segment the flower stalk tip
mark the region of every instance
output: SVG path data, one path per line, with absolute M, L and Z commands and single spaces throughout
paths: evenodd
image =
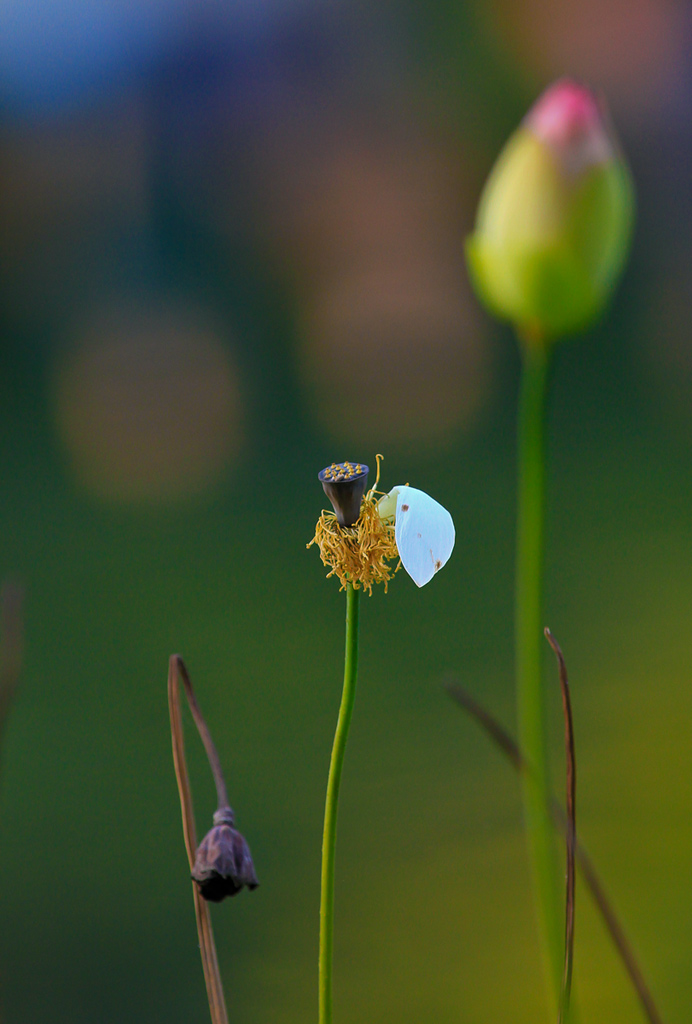
M 330 568 L 328 576 L 337 575 L 342 588 L 366 589 L 371 595 L 374 583 L 383 583 L 386 591 L 389 580 L 401 564 L 420 588 L 447 562 L 454 545 L 455 531 L 450 513 L 427 494 L 406 484 L 395 487 L 388 494 L 377 490 L 382 456 L 377 455 L 378 470 L 375 485 L 365 494 L 368 467 L 361 463 L 334 463 L 317 474 L 333 506 L 335 512 L 323 511 L 317 523 L 314 537 L 307 546 L 318 545 L 322 562 Z M 388 563 L 396 559 L 394 569 Z

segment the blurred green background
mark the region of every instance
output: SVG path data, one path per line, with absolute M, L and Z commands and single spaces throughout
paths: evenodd
M 3 742 L 0 812 L 0 1018 L 8 1023 L 208 1020 L 170 750 L 166 697 L 167 656 L 184 655 L 222 756 L 239 825 L 251 845 L 261 886 L 213 910 L 232 1023 L 315 1020 L 321 824 L 326 774 L 341 685 L 344 599 L 307 544 L 324 499 L 315 474 L 332 460 L 385 457 L 383 486 L 409 482 L 432 493 L 455 517 L 458 544 L 447 568 L 422 592 L 404 575 L 363 603 L 359 689 L 342 791 L 338 855 L 335 990 L 337 1021 L 389 1024 L 547 1020 L 515 777 L 497 752 L 440 690 L 450 670 L 513 730 L 512 581 L 517 355 L 511 333 L 486 319 L 469 291 L 462 253 L 480 187 L 502 142 L 543 87 L 563 72 L 581 76 L 606 94 L 638 185 L 639 216 L 632 261 L 605 322 L 558 352 L 552 398 L 547 622 L 564 648 L 572 680 L 578 758 L 580 826 L 668 1022 L 684 1021 L 692 997 L 691 778 L 692 347 L 690 343 L 692 28 L 689 8 L 670 0 L 507 0 L 384 4 L 283 2 L 7 0 L 0 9 L 0 480 L 0 572 L 26 584 L 26 653 L 22 684 Z M 642 1016 L 584 888 L 578 889 L 575 986 L 584 1021 L 620 1024 Z M 210 823 L 214 790 L 193 730 L 188 743 L 200 831 Z M 549 703 L 556 785 L 560 785 L 562 726 L 557 685 Z

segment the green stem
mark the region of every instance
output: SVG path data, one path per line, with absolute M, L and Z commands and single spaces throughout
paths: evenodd
M 555 1009 L 559 999 L 562 953 L 562 929 L 555 856 L 549 810 L 549 780 L 546 750 L 544 694 L 542 680 L 543 630 L 543 589 L 545 497 L 545 425 L 550 346 L 535 338 L 525 338 L 522 345 L 523 363 L 518 428 L 518 490 L 515 628 L 519 744 L 533 770 L 523 776 L 522 787 L 529 856 L 537 905 L 544 963 Z
M 332 751 L 327 789 L 323 837 L 322 860 L 319 959 L 319 1024 L 332 1024 L 332 977 L 335 855 L 339 791 L 347 739 L 354 703 L 357 673 L 358 641 L 359 592 L 349 584 L 346 590 L 347 607 L 344 680 L 341 704 Z

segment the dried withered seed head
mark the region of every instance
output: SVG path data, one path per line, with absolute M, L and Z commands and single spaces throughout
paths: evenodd
M 319 472 L 318 476 L 323 488 L 333 507 L 340 526 L 350 526 L 356 523 L 360 515 L 362 501 L 367 485 L 369 467 L 362 463 L 343 462 L 345 463 L 333 463 Z
M 204 838 L 198 847 L 191 877 L 197 883 L 201 896 L 208 901 L 220 902 L 227 896 L 235 896 L 245 885 L 251 891 L 259 885 L 248 845 L 242 835 L 233 827 L 234 816 L 230 806 L 219 810 L 214 814 L 213 827 Z

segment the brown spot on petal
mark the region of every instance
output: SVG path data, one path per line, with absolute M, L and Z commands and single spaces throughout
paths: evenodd
M 409 509 L 409 505 L 407 504 L 402 504 L 401 509 L 402 512 L 408 511 Z
M 435 571 L 437 571 L 442 567 L 442 563 L 440 560 L 436 560 L 435 563 Z

